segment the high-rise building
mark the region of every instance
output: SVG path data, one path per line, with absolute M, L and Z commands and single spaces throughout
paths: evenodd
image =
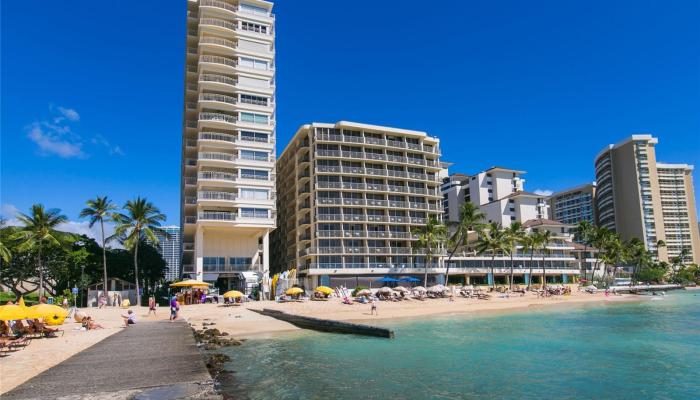
M 454 222 L 459 221 L 459 208 L 466 202 L 470 202 L 479 207 L 486 216 L 485 222 L 496 222 L 507 228 L 513 222 L 524 223 L 533 219 L 547 219 L 549 215 L 549 206 L 544 195 L 524 191 L 525 180 L 521 177 L 526 172 L 502 167 L 493 167 L 486 170 L 470 176 L 462 174 L 454 174 L 444 180 L 441 189 L 446 220 Z
M 352 287 L 363 284 L 389 273 L 422 276 L 426 262 L 425 254 L 411 248 L 417 236 L 412 231 L 425 225 L 430 217 L 442 220 L 442 207 L 440 190 L 441 170 L 439 140 L 423 132 L 341 121 L 334 124 L 318 123 L 303 125 L 295 134 L 277 162 L 278 228 L 273 234 L 275 270 L 297 268 L 299 277 L 310 287 L 320 284 Z M 436 268 L 440 261 L 433 259 Z
M 167 266 L 167 270 L 165 274 L 165 281 L 173 281 L 179 279 L 181 275 L 180 271 L 181 253 L 181 247 L 180 226 L 166 226 L 161 229 L 167 234 L 156 233 L 159 243 L 156 247 L 166 262 Z
M 606 147 L 595 159 L 595 169 L 597 186 L 595 198 L 597 224 L 619 233 L 622 239 L 626 240 L 636 237 L 644 242 L 648 250 L 655 252 L 659 260 L 666 261 L 681 254 L 682 249 L 687 249 L 686 262 L 700 260 L 700 240 L 696 229 L 697 219 L 692 179 L 691 175 L 692 167 L 684 164 L 666 164 L 657 162 L 655 150 L 658 140 L 650 135 L 634 135 L 620 143 Z M 658 241 L 664 241 L 666 245 L 657 247 Z
M 550 212 L 552 219 L 562 223 L 575 225 L 582 221 L 587 221 L 595 225 L 595 208 L 594 204 L 596 184 L 592 183 L 579 186 L 555 193 L 549 198 L 550 208 Z
M 275 81 L 274 16 L 271 12 L 272 3 L 258 0 L 231 1 L 225 0 L 189 0 L 187 4 L 187 15 L 184 111 L 182 147 L 181 218 L 183 250 L 182 262 L 183 275 L 210 282 L 219 281 L 219 286 L 250 291 L 269 270 L 269 235 L 275 226 L 274 184 L 275 180 Z

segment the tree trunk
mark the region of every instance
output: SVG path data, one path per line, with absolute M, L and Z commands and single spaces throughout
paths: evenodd
M 587 276 L 587 271 L 586 273 L 587 268 L 586 257 L 587 248 L 587 244 L 585 244 L 584 247 L 584 251 L 582 255 L 581 266 L 581 272 L 585 279 Z
M 527 289 L 530 290 L 531 286 L 532 276 L 532 267 L 533 263 L 534 253 L 535 252 L 531 251 L 531 255 L 529 268 L 529 272 Z
M 426 263 L 424 269 L 424 286 L 427 290 L 428 269 L 428 265 L 430 264 L 431 259 L 429 255 L 426 255 Z
M 511 251 L 510 258 L 510 270 L 509 285 L 509 289 L 512 290 L 513 284 L 514 265 L 513 256 L 513 251 Z
M 41 244 L 39 244 L 38 251 L 38 264 L 39 282 L 38 295 L 40 300 L 40 302 L 44 292 L 43 288 L 44 284 L 43 268 L 42 255 L 42 248 Z
M 494 271 L 495 255 L 495 251 L 492 256 L 492 257 L 491 267 L 490 265 L 492 281 L 491 287 L 495 288 L 495 275 Z
M 463 240 L 464 235 L 462 233 L 459 240 L 455 245 L 453 249 L 449 255 L 447 261 L 446 271 L 445 278 L 445 285 L 447 286 L 449 282 L 449 276 L 450 262 L 454 254 L 462 242 Z
M 543 255 L 542 264 L 542 288 L 545 289 L 546 287 L 546 264 L 545 255 Z
M 137 236 L 137 240 L 135 244 L 134 252 L 134 256 L 135 278 L 136 293 L 137 301 L 137 306 L 140 307 L 141 305 L 140 287 L 139 282 L 138 263 L 137 259 L 138 255 L 138 248 L 139 242 Z
M 103 292 L 107 299 L 108 305 L 111 301 L 110 297 L 108 294 L 108 276 L 107 271 L 106 248 L 106 243 L 104 231 L 104 224 L 102 219 L 100 220 L 101 226 L 102 239 L 103 257 Z M 115 305 L 111 303 L 113 306 Z

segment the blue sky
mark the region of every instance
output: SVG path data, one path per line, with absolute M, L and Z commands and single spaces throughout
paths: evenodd
M 425 131 L 442 138 L 443 160 L 455 163 L 452 172 L 472 173 L 497 164 L 528 171 L 526 189 L 557 190 L 593 180 L 593 158 L 604 146 L 636 133 L 651 133 L 660 139 L 656 154 L 661 161 L 700 164 L 700 2 L 691 1 L 597 1 L 575 2 L 469 1 L 434 3 L 356 1 L 344 2 L 285 0 L 277 2 L 277 116 L 278 154 L 301 123 L 349 120 Z M 55 1 L 2 1 L 1 201 L 6 214 L 17 208 L 23 211 L 35 202 L 62 209 L 81 230 L 77 215 L 87 198 L 106 193 L 120 204 L 136 195 L 146 196 L 167 214 L 169 223 L 179 222 L 179 173 L 185 27 L 185 1 L 143 1 L 136 7 L 118 6 L 115 2 Z

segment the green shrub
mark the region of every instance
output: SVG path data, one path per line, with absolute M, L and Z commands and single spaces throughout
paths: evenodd
M 352 292 L 352 296 L 355 297 L 360 290 L 368 289 L 367 287 L 359 286 L 357 286 Z

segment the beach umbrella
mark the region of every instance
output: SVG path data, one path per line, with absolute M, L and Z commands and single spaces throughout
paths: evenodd
M 386 286 L 381 288 L 377 291 L 380 293 L 389 293 L 393 292 L 393 289 L 389 287 Z
M 399 281 L 403 282 L 407 282 L 414 283 L 420 282 L 420 280 L 414 277 L 404 277 L 399 279 Z
M 330 295 L 330 294 L 334 293 L 334 290 L 326 286 L 320 286 L 316 288 L 315 291 L 318 292 L 322 293 L 326 295 Z
M 190 280 L 179 281 L 181 282 L 176 282 L 170 285 L 170 287 L 209 287 L 210 284 L 202 281 L 192 280 L 194 279 L 188 279 Z
M 438 284 L 433 286 L 428 289 L 429 292 L 444 292 L 447 288 L 444 286 L 440 284 Z
M 406 288 L 401 286 L 398 286 L 393 289 L 394 290 L 400 292 L 407 292 L 410 291 Z
M 242 292 L 234 290 L 232 290 L 224 293 L 223 296 L 225 298 L 239 298 L 244 296 L 244 294 Z
M 0 320 L 8 321 L 9 320 L 19 320 L 27 318 L 28 308 L 17 305 L 5 305 L 0 307 Z
M 400 281 L 398 279 L 387 276 L 385 276 L 381 278 L 375 281 L 377 282 L 390 283 L 395 283 Z
M 417 286 L 413 288 L 412 287 L 412 291 L 422 292 L 426 292 L 426 289 L 424 287 L 420 286 Z
M 26 307 L 25 302 L 23 298 L 23 296 L 19 298 L 18 305 L 21 307 Z
M 68 315 L 68 311 L 59 306 L 47 304 L 39 304 L 28 308 L 27 318 L 42 318 L 47 325 L 61 325 L 67 316 Z
M 372 294 L 371 290 L 367 289 L 362 289 L 356 293 L 356 296 L 368 296 Z
M 304 293 L 304 290 L 298 287 L 291 287 L 293 288 L 289 288 L 285 293 L 288 295 L 298 295 Z

